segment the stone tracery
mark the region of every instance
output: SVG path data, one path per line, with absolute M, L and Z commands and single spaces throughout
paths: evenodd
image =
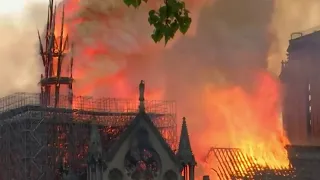
M 129 177 L 134 180 L 144 179 L 148 180 L 152 180 L 153 179 L 159 175 L 161 169 L 161 165 L 160 158 L 158 154 L 152 147 L 151 142 L 150 144 L 149 139 L 148 132 L 144 129 L 140 129 L 137 133 L 132 142 L 130 150 L 127 153 L 125 157 L 125 166 L 126 172 Z

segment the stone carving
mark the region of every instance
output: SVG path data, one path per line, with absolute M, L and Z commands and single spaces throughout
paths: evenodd
M 144 100 L 145 100 L 144 98 L 145 84 L 143 80 L 142 79 L 139 85 L 139 99 L 140 103 L 139 106 L 139 110 L 140 112 L 144 112 L 145 110 Z
M 144 97 L 145 87 L 145 83 L 142 79 L 139 85 L 139 101 L 144 101 Z

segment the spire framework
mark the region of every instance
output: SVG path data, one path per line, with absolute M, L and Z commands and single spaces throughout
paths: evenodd
M 41 85 L 41 105 L 59 107 L 59 99 L 60 91 L 68 92 L 69 96 L 69 100 L 70 106 L 72 103 L 72 97 L 73 95 L 72 90 L 73 78 L 72 71 L 73 67 L 72 46 L 70 48 L 69 45 L 68 35 L 65 31 L 64 26 L 65 26 L 64 19 L 65 16 L 64 11 L 64 6 L 62 7 L 61 14 L 61 18 L 57 18 L 57 9 L 54 5 L 54 0 L 49 0 L 48 12 L 47 17 L 47 24 L 43 36 L 39 35 L 43 33 L 38 32 L 39 46 L 40 50 L 40 54 L 44 68 L 44 74 L 41 74 L 41 79 L 39 84 Z M 69 59 L 65 58 L 70 51 L 71 56 Z

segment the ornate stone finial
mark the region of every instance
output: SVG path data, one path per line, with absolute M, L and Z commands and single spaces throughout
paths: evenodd
M 144 97 L 145 85 L 144 79 L 143 81 L 142 79 L 139 85 L 139 102 L 140 100 L 139 110 L 140 112 L 144 112 L 145 110 L 144 99 L 145 101 Z

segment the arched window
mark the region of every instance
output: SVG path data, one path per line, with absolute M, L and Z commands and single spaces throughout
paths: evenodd
M 177 180 L 178 179 L 177 172 L 176 174 L 173 170 L 169 170 L 164 174 L 163 179 L 164 180 Z
M 122 172 L 118 169 L 114 168 L 115 169 L 110 170 L 108 177 L 109 180 L 123 180 L 123 176 Z

